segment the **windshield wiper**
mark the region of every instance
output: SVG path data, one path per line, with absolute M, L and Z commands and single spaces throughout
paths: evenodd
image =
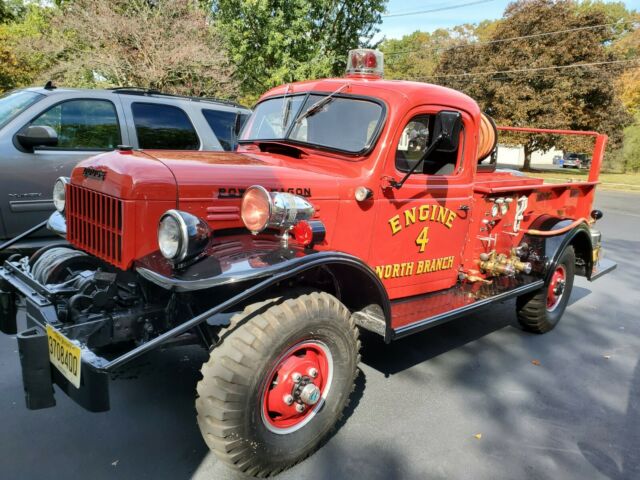
M 283 111 L 281 115 L 282 117 L 281 129 L 284 134 L 285 128 L 288 122 L 289 117 L 291 109 L 291 99 L 287 97 L 291 86 L 291 84 L 287 84 L 283 99 Z
M 306 118 L 318 112 L 321 108 L 325 106 L 329 103 L 335 98 L 334 96 L 342 91 L 351 84 L 350 83 L 346 83 L 325 97 L 321 99 L 312 105 L 296 119 L 295 124 L 299 124 Z

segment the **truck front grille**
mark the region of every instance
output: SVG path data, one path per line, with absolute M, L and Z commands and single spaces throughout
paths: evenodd
M 69 184 L 67 188 L 66 197 L 67 240 L 72 244 L 91 254 L 117 266 L 121 266 L 122 258 L 122 232 L 124 205 L 122 200 L 75 185 Z

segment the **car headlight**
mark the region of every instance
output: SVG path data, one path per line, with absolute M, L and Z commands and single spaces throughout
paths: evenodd
M 283 230 L 289 230 L 301 221 L 310 219 L 315 213 L 314 207 L 303 197 L 285 192 L 268 192 L 264 187 L 255 185 L 248 188 L 242 197 L 241 216 L 244 224 L 252 234 L 257 234 L 268 228 L 275 228 Z
M 54 185 L 53 192 L 53 200 L 54 206 L 58 212 L 63 213 L 65 209 L 66 203 L 66 186 L 69 182 L 69 177 L 59 177 L 56 181 Z
M 160 220 L 158 228 L 158 243 L 160 251 L 165 258 L 174 262 L 181 262 L 198 255 L 207 246 L 210 234 L 210 229 L 207 223 L 203 220 L 189 213 L 176 210 L 169 210 L 163 214 Z

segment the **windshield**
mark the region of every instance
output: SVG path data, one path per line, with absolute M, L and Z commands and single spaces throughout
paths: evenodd
M 44 96 L 35 92 L 23 91 L 14 91 L 0 97 L 0 128 L 4 127 L 7 124 L 15 117 Z
M 376 102 L 348 96 L 334 96 L 327 98 L 330 94 L 305 94 L 267 99 L 257 106 L 241 135 L 241 143 L 262 140 L 284 140 L 353 153 L 359 153 L 369 148 L 380 128 L 384 114 L 383 107 Z

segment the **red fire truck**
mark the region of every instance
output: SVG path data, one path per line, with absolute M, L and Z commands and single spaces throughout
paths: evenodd
M 91 412 L 109 409 L 109 375 L 152 349 L 194 342 L 211 352 L 197 387 L 196 409 L 203 438 L 221 460 L 241 471 L 261 477 L 276 473 L 310 455 L 330 435 L 347 404 L 358 372 L 360 329 L 372 331 L 389 342 L 463 316 L 498 301 L 515 298 L 518 318 L 524 330 L 541 334 L 555 328 L 567 305 L 576 274 L 593 280 L 615 268 L 615 263 L 601 259 L 601 234 L 593 226 L 603 213 L 591 209 L 607 136 L 598 133 L 497 127 L 467 95 L 435 85 L 382 79 L 382 54 L 373 50 L 350 51 L 346 77 L 286 84 L 264 94 L 244 128 L 238 152 L 135 151 L 126 146 L 79 163 L 69 178 L 60 178 L 53 189 L 57 211 L 46 225 L 66 237 L 69 246 L 44 248 L 28 258 L 10 257 L 0 269 L 0 328 L 7 334 L 17 333 L 17 305 L 24 304 L 27 326 L 17 336 L 28 409 L 54 406 L 53 384 Z M 584 136 L 593 138 L 593 159 L 588 181 L 557 184 L 496 167 L 495 154 L 499 130 L 523 133 Z M 38 225 L 12 242 L 45 226 Z

